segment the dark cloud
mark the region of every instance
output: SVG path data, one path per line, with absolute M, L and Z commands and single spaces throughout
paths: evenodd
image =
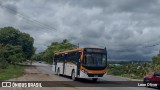
M 13 15 L 17 14 L 17 10 L 16 6 L 9 4 L 8 4 L 4 6 L 6 11 L 7 11 L 11 14 L 15 14 Z
M 119 2 L 119 3 L 115 5 L 115 9 L 116 7 L 117 11 L 122 12 L 120 11 L 127 12 L 138 12 L 139 13 L 150 12 L 150 8 L 151 10 L 153 5 L 154 6 L 158 5 L 157 2 L 158 4 L 158 0 L 151 0 L 153 1 L 149 0 L 133 0 L 135 1 L 131 0 L 122 0 L 120 1 Z M 114 3 L 118 2 L 118 0 L 113 0 Z
M 15 7 L 14 3 L 7 3 L 0 1 L 0 5 L 2 9 L 3 8 L 6 12 L 7 13 L 14 15 L 16 15 L 18 11 L 16 5 Z M 5 1 L 7 2 L 9 0 Z
M 160 47 L 159 46 L 149 47 L 146 46 L 151 46 L 160 42 L 159 37 L 160 39 L 160 20 L 159 22 L 160 17 L 159 13 L 160 5 L 160 0 L 40 0 L 42 1 L 36 0 L 17 0 L 13 1 L 7 0 L 0 0 L 0 27 L 9 26 L 13 26 L 24 32 L 30 33 L 35 39 L 34 47 L 37 47 L 37 52 L 40 52 L 46 49 L 49 44 L 54 41 L 62 41 L 63 39 L 67 39 L 71 41 L 71 42 L 75 44 L 79 43 L 81 47 L 99 47 L 103 48 L 107 46 L 108 51 L 110 59 L 151 59 L 152 56 L 157 54 Z
M 76 6 L 81 7 L 87 8 L 100 7 L 106 7 L 110 5 L 110 1 L 104 0 L 96 1 L 98 0 L 86 0 L 88 1 L 84 0 L 49 0 L 45 1 L 50 3 L 51 2 L 62 4 L 66 4 L 66 3 L 70 5 L 76 7 L 74 6 L 78 7 Z

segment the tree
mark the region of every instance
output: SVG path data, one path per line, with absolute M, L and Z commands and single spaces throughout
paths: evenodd
M 159 64 L 160 64 L 160 57 L 159 56 L 155 56 L 152 58 L 152 62 L 154 65 Z
M 52 63 L 53 61 L 53 57 L 54 53 L 59 52 L 66 51 L 67 50 L 71 50 L 76 48 L 76 45 L 75 45 L 71 43 L 66 39 L 61 42 L 54 42 L 50 44 L 52 45 L 48 46 L 48 47 L 45 51 L 38 54 L 35 54 L 37 55 L 33 57 L 35 58 L 39 58 L 39 60 L 43 60 L 49 62 L 47 63 Z
M 152 59 L 152 66 L 153 70 L 157 70 L 160 69 L 160 56 L 158 54 L 156 57 L 155 55 Z
M 31 57 L 35 52 L 35 48 L 33 46 L 34 40 L 31 36 L 30 38 L 30 35 L 25 33 L 21 33 L 19 39 L 20 42 L 19 42 L 22 47 L 23 51 L 25 54 L 27 59 L 30 59 Z
M 7 62 L 5 58 L 4 57 L 5 53 L 7 52 L 6 47 L 1 44 L 0 45 L 0 68 L 4 69 L 7 68 Z
M 3 27 L 5 28 L 0 28 L 0 43 L 5 45 L 9 45 L 7 44 L 14 46 L 21 46 L 22 48 L 22 50 L 24 54 L 26 59 L 30 59 L 33 54 L 34 54 L 35 50 L 33 46 L 34 39 L 28 34 L 27 33 L 23 33 L 16 29 L 12 27 Z
M 18 41 L 20 32 L 12 27 L 3 27 L 5 28 L 0 28 L 0 43 L 3 43 L 5 46 L 7 44 L 16 45 L 20 42 Z
M 17 64 L 24 61 L 25 59 L 25 53 L 23 51 L 22 47 L 17 45 L 18 46 L 15 46 L 7 44 L 6 47 L 7 51 L 5 57 L 9 63 Z
M 4 55 L 6 51 L 6 49 L 1 43 L 0 46 L 0 58 L 4 58 Z

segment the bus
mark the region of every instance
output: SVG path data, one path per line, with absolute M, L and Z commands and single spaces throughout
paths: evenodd
M 54 59 L 52 67 L 53 72 L 54 72 L 58 75 L 62 75 L 71 76 L 72 79 L 75 80 L 78 78 L 90 78 L 94 81 L 97 81 L 97 79 L 103 77 L 106 72 L 107 66 L 107 51 L 105 47 L 104 49 L 98 48 L 77 48 L 77 49 L 65 51 L 63 52 L 59 52 L 54 54 Z

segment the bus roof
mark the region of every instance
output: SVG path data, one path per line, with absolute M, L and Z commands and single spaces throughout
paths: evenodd
M 81 51 L 85 49 L 86 48 L 76 48 L 78 49 L 68 50 L 67 50 L 63 52 L 59 52 L 55 53 L 55 55 L 68 53 L 71 52 L 77 51 Z M 89 48 L 92 49 L 103 49 L 101 48 Z
M 67 51 L 55 53 L 55 55 L 68 53 L 68 52 L 81 51 L 85 48 L 76 48 L 78 49 L 69 50 L 65 50 Z

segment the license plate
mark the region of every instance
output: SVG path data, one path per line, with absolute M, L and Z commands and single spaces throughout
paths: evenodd
M 94 75 L 94 77 L 98 77 L 98 75 Z

